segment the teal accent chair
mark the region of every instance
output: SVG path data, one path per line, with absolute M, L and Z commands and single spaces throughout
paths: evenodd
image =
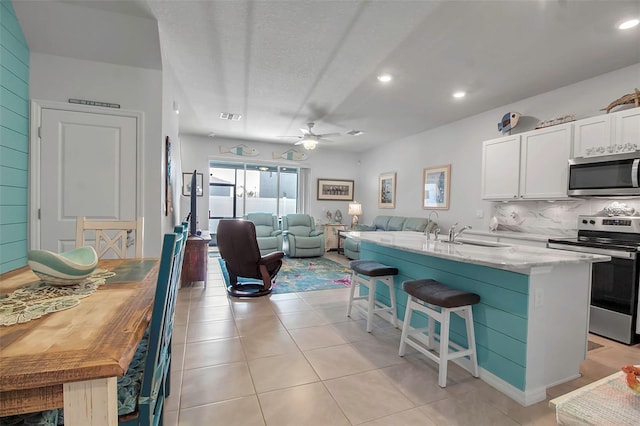
M 316 230 L 313 216 L 305 214 L 290 214 L 282 217 L 283 235 L 283 250 L 288 257 L 316 257 L 323 256 L 325 251 L 325 239 L 323 230 Z
M 124 376 L 118 378 L 118 403 L 119 425 L 150 425 L 157 426 L 163 424 L 164 398 L 169 396 L 170 388 L 171 345 L 175 307 L 185 245 L 186 244 L 188 228 L 183 225 L 174 227 L 176 232 L 165 234 L 163 242 L 158 276 L 151 320 Z M 55 426 L 64 424 L 64 409 L 57 409 L 0 418 L 0 425 L 23 426 L 41 425 Z
M 249 213 L 245 215 L 245 219 L 254 223 L 256 231 L 256 236 L 261 256 L 274 252 L 281 251 L 283 250 L 283 241 L 282 230 L 280 230 L 277 217 L 270 213 L 257 213 Z

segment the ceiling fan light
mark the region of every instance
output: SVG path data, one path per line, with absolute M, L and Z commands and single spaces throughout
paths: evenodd
M 629 29 L 639 25 L 640 24 L 640 20 L 638 19 L 630 19 L 623 22 L 618 25 L 618 29 L 623 30 Z
M 308 150 L 312 150 L 316 148 L 318 142 L 312 139 L 305 139 L 303 142 L 303 147 Z

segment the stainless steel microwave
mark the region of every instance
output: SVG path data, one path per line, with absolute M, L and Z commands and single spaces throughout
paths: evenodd
M 618 154 L 606 156 L 579 158 L 569 159 L 569 171 L 568 196 L 621 196 L 640 195 L 639 178 L 640 152 L 631 152 L 633 153 Z

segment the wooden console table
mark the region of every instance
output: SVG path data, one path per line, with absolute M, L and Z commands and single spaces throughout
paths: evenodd
M 203 281 L 206 287 L 207 275 L 208 251 L 208 246 L 211 239 L 209 232 L 204 232 L 200 235 L 193 235 L 188 237 L 185 249 L 181 279 L 181 285 L 197 281 Z

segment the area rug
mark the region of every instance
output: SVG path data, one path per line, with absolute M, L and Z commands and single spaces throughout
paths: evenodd
M 276 281 L 272 288 L 273 294 L 310 291 L 350 287 L 351 283 L 351 270 L 347 267 L 323 257 L 313 258 L 285 258 L 283 260 L 283 265 L 276 277 Z M 223 258 L 218 259 L 225 282 L 228 286 L 229 279 Z M 256 282 L 259 280 L 240 278 L 239 282 Z

